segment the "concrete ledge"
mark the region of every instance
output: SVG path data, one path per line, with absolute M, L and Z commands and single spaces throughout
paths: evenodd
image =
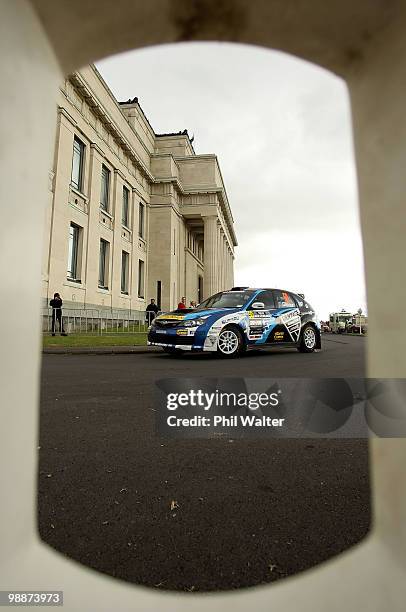
M 161 347 L 135 346 L 107 346 L 105 347 L 49 347 L 43 348 L 43 353 L 46 354 L 134 354 L 143 354 L 157 352 L 161 352 Z

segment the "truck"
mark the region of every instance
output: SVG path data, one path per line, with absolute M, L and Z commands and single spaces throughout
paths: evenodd
M 360 313 L 358 313 L 353 315 L 353 316 L 347 323 L 347 332 L 351 333 L 362 334 L 367 334 L 368 322 L 367 316 Z
M 341 312 L 331 313 L 329 319 L 329 326 L 332 333 L 345 333 L 347 330 L 347 323 L 352 320 L 353 314 L 343 310 Z

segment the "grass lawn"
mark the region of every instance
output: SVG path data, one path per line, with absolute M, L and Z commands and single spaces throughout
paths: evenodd
M 53 337 L 47 334 L 43 336 L 43 347 L 49 348 L 56 347 L 92 347 L 115 346 L 147 345 L 147 337 L 146 333 L 135 333 L 97 334 L 84 334 L 70 334 L 65 337 L 58 335 Z

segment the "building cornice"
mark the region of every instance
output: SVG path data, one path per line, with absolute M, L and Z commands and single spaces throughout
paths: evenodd
M 135 165 L 149 181 L 153 182 L 154 177 L 150 171 L 139 158 L 128 139 L 104 109 L 102 104 L 84 80 L 79 73 L 75 72 L 69 76 L 69 80 L 81 96 L 110 133 Z M 122 115 L 123 119 L 131 130 L 146 152 L 150 155 L 149 151 L 135 130 L 132 129 L 116 102 L 118 111 Z

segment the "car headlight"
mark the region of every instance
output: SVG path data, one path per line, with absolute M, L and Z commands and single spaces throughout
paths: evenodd
M 196 327 L 204 324 L 207 317 L 201 317 L 203 318 L 199 318 L 190 320 L 186 320 L 182 322 L 181 326 L 184 327 Z

